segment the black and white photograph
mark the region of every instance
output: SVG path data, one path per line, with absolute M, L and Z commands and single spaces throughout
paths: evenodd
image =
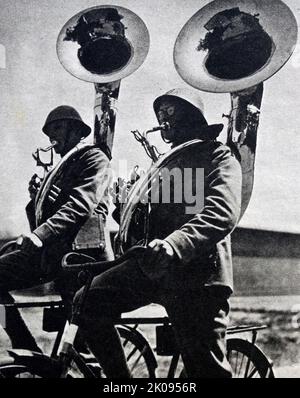
M 24 378 L 66 379 L 103 379 L 99 391 L 135 394 L 139 392 L 198 392 L 202 379 L 260 378 L 300 379 L 300 121 L 300 48 L 299 35 L 300 3 L 296 0 L 110 0 L 104 2 L 88 0 L 0 0 L 0 264 L 0 379 Z M 152 379 L 145 386 L 131 379 Z

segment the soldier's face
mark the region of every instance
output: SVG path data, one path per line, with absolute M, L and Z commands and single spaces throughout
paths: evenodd
M 68 138 L 69 130 L 69 126 L 68 121 L 62 120 L 60 121 L 56 121 L 50 124 L 47 129 L 47 134 L 51 143 L 55 141 L 58 143 L 54 146 L 55 153 L 59 154 L 63 154 Z
M 161 102 L 157 112 L 157 117 L 160 124 L 168 122 L 170 127 L 169 129 L 162 130 L 161 134 L 163 139 L 170 142 L 176 142 L 176 134 L 181 133 L 177 130 L 179 130 L 181 121 L 184 116 L 184 111 L 178 102 L 174 99 L 166 99 Z

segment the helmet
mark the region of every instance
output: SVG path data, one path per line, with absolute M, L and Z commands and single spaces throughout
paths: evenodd
M 189 89 L 190 88 L 176 88 L 169 91 L 165 94 L 159 97 L 155 100 L 153 105 L 154 107 L 154 111 L 157 113 L 159 107 L 163 99 L 167 97 L 176 97 L 187 102 L 195 107 L 199 111 L 203 114 L 204 114 L 204 105 L 202 100 L 197 91 Z
M 81 124 L 82 130 L 82 137 L 86 137 L 90 134 L 91 130 L 89 126 L 84 123 L 81 117 L 77 111 L 73 107 L 65 105 L 63 105 L 56 108 L 50 112 L 48 116 L 42 129 L 45 134 L 48 135 L 47 130 L 48 126 L 52 123 L 59 120 L 74 120 Z
M 169 91 L 165 94 L 159 97 L 154 101 L 153 106 L 155 113 L 157 114 L 160 105 L 163 100 L 169 97 L 174 97 L 178 98 L 185 103 L 187 103 L 191 106 L 197 111 L 201 113 L 203 121 L 203 125 L 201 126 L 201 130 L 206 132 L 211 135 L 212 139 L 216 138 L 222 130 L 224 126 L 223 124 L 218 124 L 208 125 L 208 123 L 204 116 L 204 104 L 198 92 L 189 88 L 176 88 Z

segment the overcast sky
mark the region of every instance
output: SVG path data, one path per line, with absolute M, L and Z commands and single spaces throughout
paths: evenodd
M 69 75 L 61 66 L 56 55 L 56 42 L 58 33 L 67 20 L 83 9 L 97 5 L 94 1 L 74 0 L 69 2 L 57 0 L 0 0 L 0 126 L 1 130 L 0 165 L 1 178 L 0 197 L 1 235 L 16 235 L 27 229 L 24 207 L 28 199 L 27 192 L 28 181 L 36 169 L 31 153 L 38 146 L 48 145 L 47 139 L 41 134 L 41 128 L 49 111 L 58 105 L 68 104 L 76 107 L 86 122 L 92 126 L 93 120 L 94 87 Z M 300 46 L 285 67 L 271 79 L 266 81 L 258 139 L 255 184 L 250 206 L 241 222 L 242 226 L 294 232 L 300 232 L 300 135 L 299 131 L 300 121 L 299 103 L 300 93 Z M 173 66 L 173 47 L 177 36 L 182 27 L 192 15 L 209 1 L 197 0 L 106 0 L 104 4 L 114 4 L 128 8 L 138 14 L 145 22 L 150 32 L 151 46 L 147 59 L 141 68 L 132 75 L 122 80 L 113 153 L 115 170 L 117 159 L 127 159 L 130 168 L 137 164 L 146 167 L 149 162 L 138 143 L 131 137 L 130 131 L 136 129 L 142 131 L 157 124 L 152 108 L 152 102 L 157 96 L 174 87 L 186 87 Z M 229 94 L 216 94 L 202 93 L 206 106 L 206 115 L 209 122 L 222 122 L 222 113 L 227 113 L 230 108 Z M 286 0 L 299 22 L 300 6 L 298 0 Z M 5 65 L 3 46 L 7 55 Z

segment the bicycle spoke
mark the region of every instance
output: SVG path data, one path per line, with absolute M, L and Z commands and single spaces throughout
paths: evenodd
M 229 362 L 230 363 L 231 362 L 232 350 L 230 350 L 227 354 L 227 359 Z
M 123 347 L 124 349 L 127 345 L 129 341 L 128 339 L 125 339 L 123 343 Z
M 132 351 L 128 354 L 126 359 L 127 361 L 128 363 L 129 361 L 138 350 L 139 349 L 135 346 L 134 346 Z
M 242 357 L 239 369 L 238 374 L 239 376 L 241 373 L 241 371 L 242 369 L 245 356 L 245 355 L 242 354 Z
M 250 358 L 247 358 L 246 368 L 245 369 L 244 378 L 248 378 L 248 374 L 251 362 Z
M 236 360 L 235 365 L 234 375 L 235 374 L 237 374 L 237 370 L 238 362 L 239 352 L 237 352 Z
M 246 378 L 253 378 L 256 373 L 258 372 L 257 368 L 253 366 L 254 367 L 250 370 L 252 371 L 250 372 L 248 377 Z
M 140 354 L 137 358 L 134 363 L 131 367 L 131 372 L 133 372 L 138 364 L 140 360 L 141 359 L 143 354 L 141 352 Z
M 227 341 L 227 358 L 231 366 L 234 378 L 271 378 L 275 376 L 271 369 L 270 363 L 268 359 L 262 351 L 255 345 L 253 343 L 246 340 L 237 338 L 235 340 L 234 338 Z

